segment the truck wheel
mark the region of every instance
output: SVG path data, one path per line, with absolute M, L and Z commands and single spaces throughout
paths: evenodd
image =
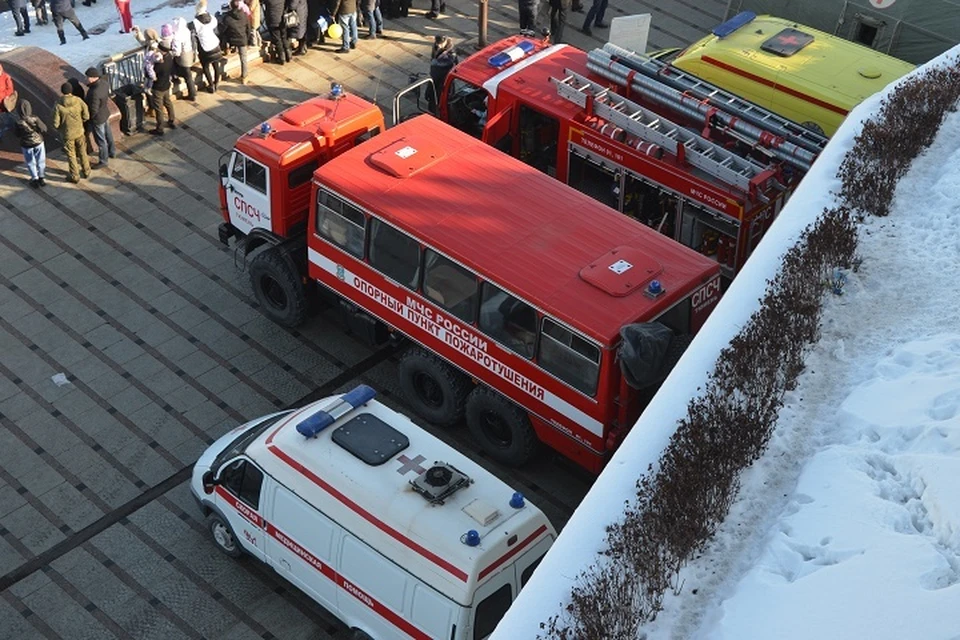
M 371 636 L 362 630 L 357 628 L 352 628 L 351 633 L 350 640 L 372 640 Z
M 302 323 L 306 317 L 307 303 L 306 294 L 299 275 L 291 270 L 287 263 L 277 249 L 270 248 L 256 255 L 249 267 L 251 283 L 255 296 L 265 314 L 275 322 L 285 327 L 295 327 Z
M 226 555 L 232 558 L 239 558 L 242 554 L 242 550 L 229 524 L 219 514 L 213 513 L 207 517 L 207 526 L 212 536 L 217 547 Z
M 537 450 L 539 442 L 526 413 L 518 406 L 501 395 L 483 386 L 477 386 L 468 396 L 466 408 L 466 421 L 471 434 L 491 457 L 499 462 L 512 466 L 520 466 L 529 461 Z
M 470 388 L 470 382 L 468 378 L 436 356 L 421 349 L 412 349 L 405 354 L 399 363 L 399 383 L 406 399 L 416 412 L 431 423 L 444 427 L 451 427 L 463 419 L 466 398 Z

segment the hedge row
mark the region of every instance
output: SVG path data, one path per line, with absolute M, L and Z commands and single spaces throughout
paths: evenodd
M 678 571 L 702 549 L 726 515 L 739 489 L 739 474 L 763 453 L 772 434 L 785 392 L 795 386 L 807 348 L 818 340 L 825 292 L 836 285 L 836 269 L 857 269 L 858 224 L 865 214 L 887 215 L 897 181 L 908 169 L 913 159 L 932 142 L 946 113 L 955 110 L 960 93 L 960 66 L 954 61 L 907 80 L 884 100 L 875 119 L 866 122 L 839 168 L 842 187 L 837 208 L 826 210 L 786 254 L 780 272 L 769 282 L 759 309 L 720 355 L 701 396 L 693 399 L 657 466 L 638 481 L 635 499 L 627 504 L 622 520 L 608 527 L 604 556 L 579 575 L 564 612 L 541 624 L 542 636 L 554 640 L 634 640 L 643 624 L 659 613 L 666 589 L 677 588 Z

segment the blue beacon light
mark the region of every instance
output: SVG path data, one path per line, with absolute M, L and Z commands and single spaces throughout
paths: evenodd
M 528 40 L 521 40 L 520 42 L 492 56 L 488 59 L 488 63 L 495 68 L 499 68 L 524 57 L 534 51 L 535 47 L 534 43 Z

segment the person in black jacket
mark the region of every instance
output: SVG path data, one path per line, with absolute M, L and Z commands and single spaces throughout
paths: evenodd
M 252 45 L 254 41 L 252 28 L 249 18 L 240 7 L 242 0 L 230 0 L 230 10 L 220 18 L 220 39 L 224 51 L 233 46 L 237 49 L 241 67 L 241 84 L 247 84 L 247 63 L 246 56 L 247 46 Z
M 149 132 L 155 135 L 163 135 L 163 121 L 162 116 L 165 109 L 167 116 L 167 125 L 172 129 L 176 129 L 174 108 L 170 93 L 174 71 L 174 57 L 168 45 L 161 43 L 158 48 L 160 54 L 153 67 L 156 77 L 152 85 L 151 92 L 157 127 Z
M 286 25 L 283 20 L 285 5 L 285 0 L 263 0 L 262 6 L 265 10 L 264 21 L 268 28 L 271 41 L 273 42 L 276 59 L 281 65 L 291 60 L 291 56 Z
M 108 122 L 109 116 L 109 87 L 107 81 L 102 81 L 100 71 L 94 67 L 90 67 L 85 72 L 88 83 L 88 88 L 85 99 L 89 110 L 90 124 L 99 154 L 99 167 L 107 167 L 109 158 L 115 157 L 116 151 L 112 131 Z
M 82 36 L 83 40 L 89 39 L 87 32 L 77 17 L 70 0 L 50 0 L 50 7 L 53 19 L 61 45 L 66 44 L 66 38 L 63 29 L 63 24 L 65 20 L 73 24 L 78 31 Z
M 298 44 L 296 49 L 293 51 L 293 55 L 304 55 L 307 50 L 307 43 L 306 36 L 307 30 L 308 6 L 306 0 L 286 0 L 286 10 L 295 12 L 298 18 L 296 26 L 288 29 L 288 37 L 296 39 Z

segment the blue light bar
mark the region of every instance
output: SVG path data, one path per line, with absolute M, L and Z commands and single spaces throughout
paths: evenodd
M 722 38 L 726 37 L 745 25 L 753 21 L 756 17 L 755 12 L 745 11 L 738 14 L 732 18 L 720 24 L 712 30 L 713 35 Z
M 352 390 L 344 394 L 329 406 L 309 416 L 297 424 L 296 428 L 299 433 L 308 438 L 315 438 L 322 430 L 331 425 L 352 410 L 372 400 L 376 394 L 375 390 L 367 385 L 359 385 Z
M 535 44 L 528 40 L 522 40 L 515 45 L 504 50 L 492 56 L 488 59 L 488 63 L 495 68 L 500 68 L 517 60 L 521 59 L 535 50 Z

